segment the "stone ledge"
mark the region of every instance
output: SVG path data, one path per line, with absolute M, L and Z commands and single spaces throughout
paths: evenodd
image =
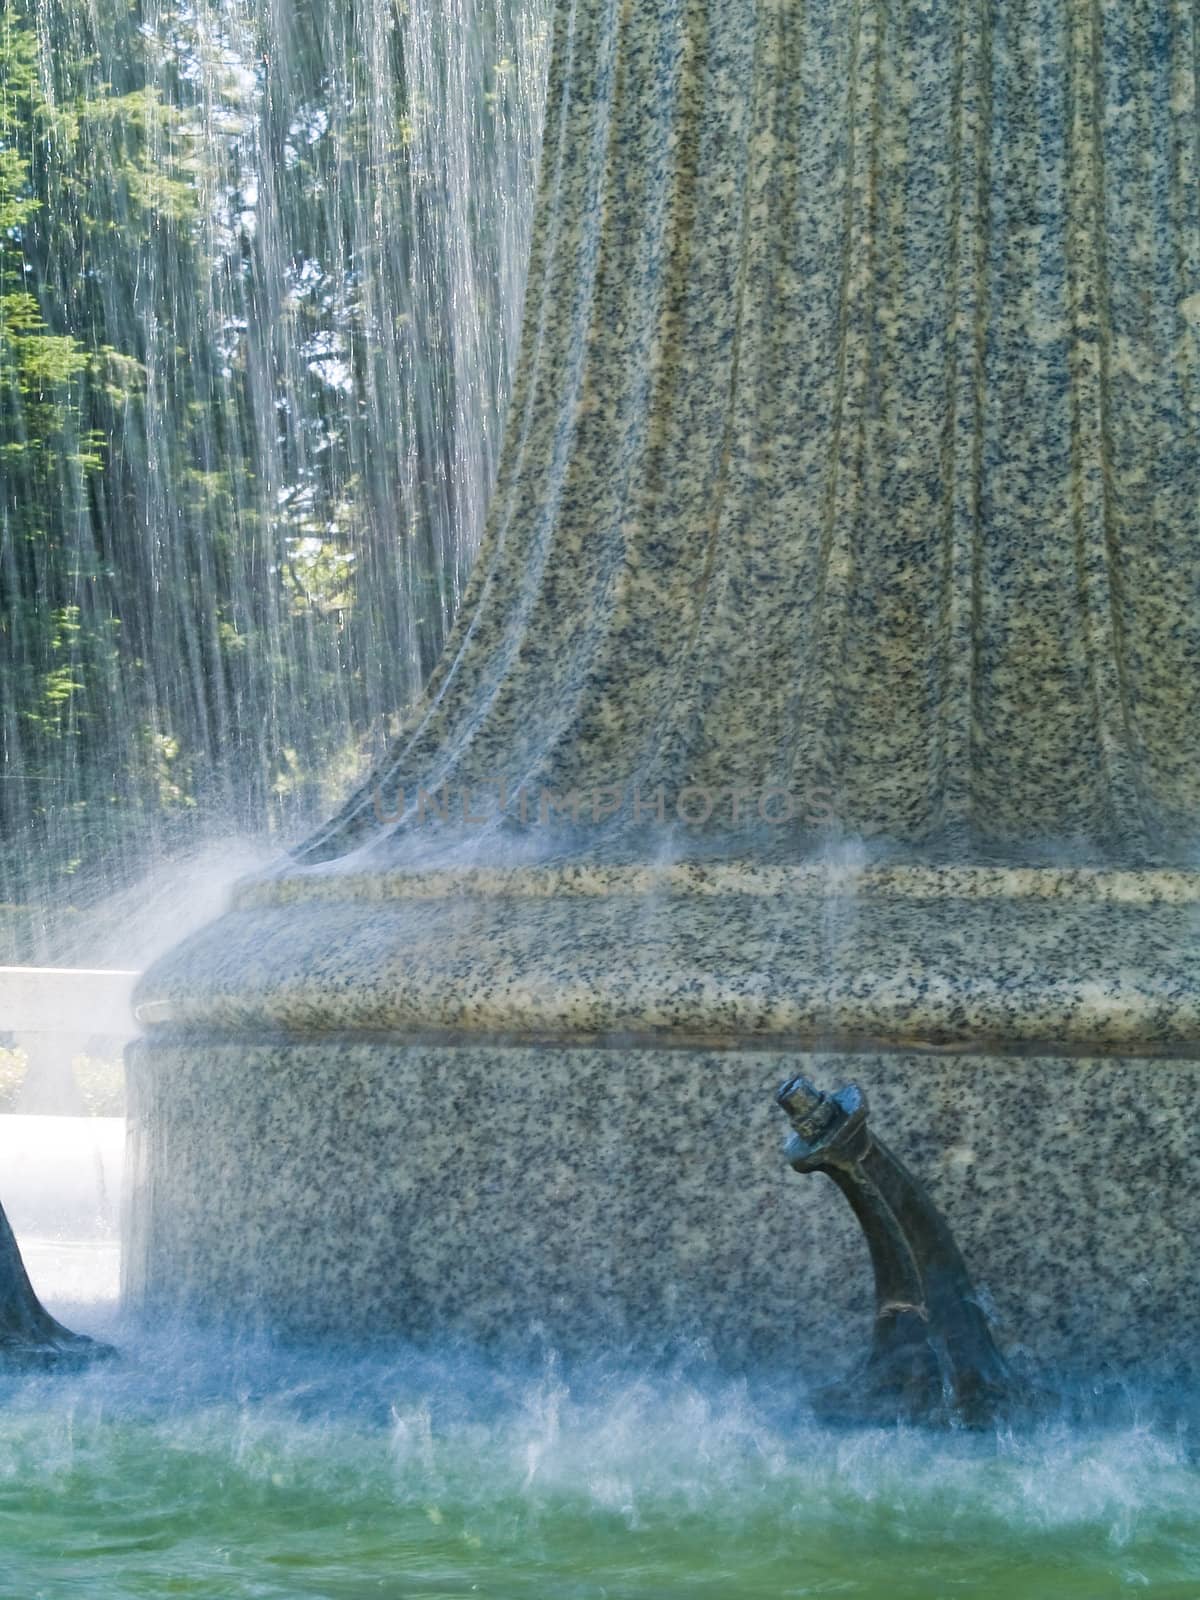
M 628 1035 L 741 1042 L 863 1040 L 885 1045 L 1025 1050 L 1052 1040 L 1063 1049 L 1150 1055 L 1200 1053 L 1200 879 L 1192 874 L 955 868 L 875 870 L 864 893 L 833 892 L 838 879 L 818 872 L 800 893 L 795 869 L 747 869 L 758 890 L 733 876 L 719 882 L 691 867 L 633 869 L 585 892 L 561 892 L 562 868 L 544 883 L 535 869 L 441 876 L 442 894 L 425 874 L 410 897 L 394 874 L 389 895 L 363 892 L 364 879 L 327 873 L 258 882 L 242 889 L 234 909 L 152 967 L 135 994 L 136 1015 L 144 1026 L 243 1033 L 538 1035 L 564 1042 Z M 629 892 L 641 872 L 669 874 L 659 892 Z M 769 893 L 760 886 L 772 870 L 792 873 Z
M 833 862 L 786 864 L 736 860 L 609 864 L 580 861 L 539 865 L 442 867 L 355 871 L 338 864 L 299 868 L 291 866 L 245 881 L 233 893 L 236 908 L 336 900 L 375 901 L 471 898 L 536 898 L 671 894 L 772 896 L 794 894 L 824 899 L 1045 899 L 1128 904 L 1200 904 L 1200 873 L 1176 868 L 1128 869 L 983 865 L 890 864 L 870 866 Z
M 0 966 L 0 1029 L 17 1034 L 57 1034 L 129 1036 L 135 1031 L 131 999 L 139 974 L 133 970 L 14 966 Z

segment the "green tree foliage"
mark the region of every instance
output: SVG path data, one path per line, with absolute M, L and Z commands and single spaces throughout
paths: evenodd
M 422 114 L 393 7 L 352 0 L 259 0 L 255 9 L 222 1 L 0 0 L 0 903 L 53 904 L 132 877 L 148 856 L 214 826 L 285 834 L 311 821 L 353 777 L 383 720 L 410 704 L 443 640 L 466 560 L 450 533 L 471 519 L 458 502 L 466 480 L 488 476 L 490 457 L 466 471 L 455 449 L 459 373 L 449 341 L 428 331 L 457 293 L 434 250 L 416 262 L 413 241 L 437 236 L 444 257 L 463 241 L 437 234 L 447 181 L 413 131 Z M 512 65 L 494 24 L 470 44 L 482 66 L 470 111 L 480 171 L 497 157 L 494 136 L 512 96 Z M 501 310 L 500 217 L 472 194 L 466 272 L 481 303 L 467 308 L 483 326 Z M 496 349 L 483 361 L 482 436 L 489 449 L 504 382 Z M 28 953 L 30 941 L 5 945 L 0 915 L 0 961 Z

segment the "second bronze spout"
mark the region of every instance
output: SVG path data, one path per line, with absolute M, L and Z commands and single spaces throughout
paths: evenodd
M 42 1306 L 31 1285 L 14 1234 L 2 1207 L 0 1207 L 0 1371 L 46 1367 L 79 1366 L 91 1360 L 113 1354 L 108 1347 L 64 1327 Z

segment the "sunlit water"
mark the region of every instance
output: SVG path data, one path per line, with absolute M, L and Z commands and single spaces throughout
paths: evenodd
M 831 1435 L 808 1426 L 783 1383 L 754 1392 L 698 1371 L 669 1378 L 504 1370 L 397 1349 L 360 1364 L 118 1331 L 129 1353 L 121 1362 L 82 1378 L 7 1385 L 0 1419 L 0 1524 L 6 1596 L 470 1596 L 852 1595 L 1103 1596 L 1141 1588 L 1185 1597 L 1200 1593 L 1200 1504 L 1185 1439 L 1130 1422 L 1090 1431 L 1051 1428 L 1031 1438 L 930 1438 L 906 1431 Z
M 0 8 L 0 216 L 0 377 L 8 410 L 0 420 L 0 962 L 112 963 L 107 918 L 86 915 L 166 863 L 236 838 L 238 850 L 278 849 L 329 813 L 410 710 L 444 641 L 482 534 L 518 347 L 549 41 L 548 0 L 198 0 L 111 5 L 19 0 Z M 12 350 L 66 364 L 55 387 L 19 379 Z
M 456 1351 L 422 1352 L 397 1344 L 365 1356 L 284 1350 L 180 1330 L 145 1332 L 119 1322 L 107 1222 L 85 1223 L 97 1165 L 112 1165 L 116 1126 L 0 1118 L 9 1156 L 19 1131 L 44 1159 L 5 1172 L 40 1289 L 57 1313 L 118 1343 L 121 1357 L 84 1375 L 0 1382 L 0 1597 L 255 1597 L 571 1597 L 576 1600 L 649 1600 L 662 1596 L 1046 1597 L 1098 1597 L 1144 1591 L 1191 1600 L 1200 1592 L 1200 1485 L 1191 1426 L 1155 1420 L 1128 1396 L 1100 1423 L 1053 1422 L 1025 1435 L 927 1436 L 913 1430 L 833 1433 L 814 1427 L 789 1373 L 739 1381 L 717 1372 L 699 1351 L 683 1352 L 673 1372 L 648 1375 L 615 1365 L 565 1373 L 550 1352 L 524 1369 Z

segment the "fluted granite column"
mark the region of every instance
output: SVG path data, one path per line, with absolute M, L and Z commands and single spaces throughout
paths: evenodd
M 229 913 L 147 973 L 138 1000 L 148 1037 L 131 1054 L 133 1170 L 128 1290 L 148 1307 L 220 1310 L 289 1328 L 383 1331 L 646 1345 L 699 1334 L 728 1356 L 817 1350 L 870 1295 L 832 1259 L 856 1248 L 832 1201 L 786 1180 L 768 1090 L 791 1073 L 863 1080 L 892 1143 L 923 1166 L 1011 1335 L 1053 1360 L 1185 1352 L 1200 1309 L 1188 1243 L 1200 1221 L 1200 1184 L 1187 1170 L 1188 1123 L 1200 1080 L 1200 529 L 1200 134 L 1195 7 L 1136 1 L 1046 4 L 559 0 L 520 366 L 490 523 L 459 623 L 418 714 L 373 779 L 291 860 L 239 890 Z

